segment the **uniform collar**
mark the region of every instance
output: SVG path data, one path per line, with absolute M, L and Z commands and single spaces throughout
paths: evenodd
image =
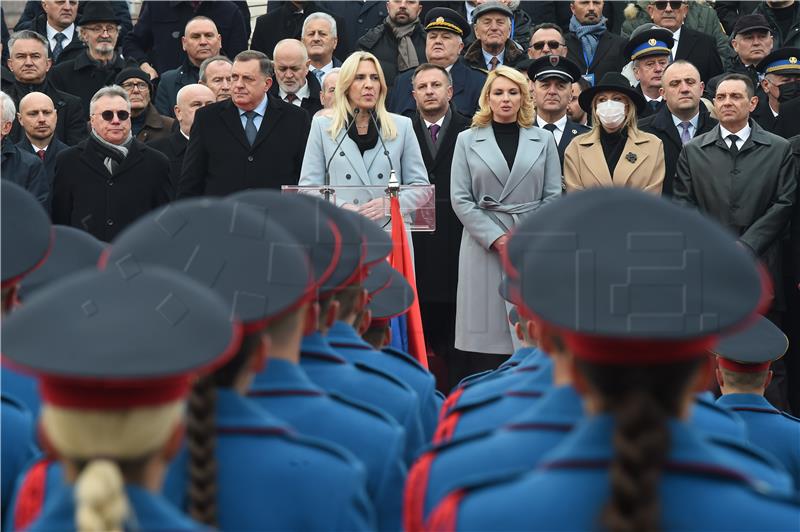
M 777 409 L 767 400 L 762 395 L 749 393 L 733 393 L 722 395 L 716 402 L 718 405 L 729 408 L 742 407 L 752 407 L 777 411 Z
M 515 366 L 521 363 L 527 359 L 531 355 L 539 349 L 535 347 L 521 347 L 515 351 L 509 359 L 500 365 L 498 369 L 511 366 Z
M 320 360 L 325 360 L 329 363 L 340 364 L 347 364 L 346 360 L 341 357 L 336 351 L 331 348 L 326 339 L 319 331 L 318 331 L 304 337 L 301 344 L 301 362 L 307 362 L 311 358 L 316 358 Z M 317 355 L 320 357 L 310 357 L 307 355 Z
M 572 426 L 584 417 L 582 399 L 573 386 L 568 385 L 553 388 L 549 391 L 531 407 L 509 421 L 506 425 L 510 426 L 537 423 L 559 423 Z
M 345 343 L 354 347 L 374 350 L 372 346 L 360 337 L 352 326 L 342 321 L 336 321 L 328 332 L 327 339 L 328 343 Z
M 251 400 L 228 388 L 216 388 L 216 422 L 217 430 L 224 429 L 271 431 L 282 433 L 290 432 L 291 428 L 282 421 L 267 412 Z
M 269 359 L 264 370 L 256 375 L 251 391 L 273 391 L 286 390 L 310 392 L 318 392 L 322 393 L 322 390 L 311 381 L 299 365 L 285 360 L 275 359 Z

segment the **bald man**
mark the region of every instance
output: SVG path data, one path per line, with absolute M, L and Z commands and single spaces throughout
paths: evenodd
M 164 138 L 152 141 L 149 146 L 165 154 L 170 159 L 170 177 L 174 189 L 181 171 L 183 160 L 194 119 L 195 114 L 198 109 L 215 102 L 216 98 L 214 92 L 207 86 L 200 84 L 190 84 L 182 87 L 177 93 L 176 104 L 173 109 L 174 114 L 180 126 L 179 130 Z
M 323 107 L 320 98 L 320 85 L 316 76 L 308 71 L 310 62 L 305 46 L 301 41 L 294 39 L 285 39 L 278 42 L 273 52 L 274 70 L 274 80 L 270 91 L 272 95 L 307 111 L 310 118 Z
M 58 117 L 52 99 L 47 95 L 41 92 L 31 92 L 21 99 L 16 117 L 24 133 L 17 144 L 18 148 L 23 151 L 32 153 L 37 156 L 43 161 L 48 184 L 52 186 L 56 158 L 59 152 L 68 147 L 67 145 L 56 138 L 55 133 Z

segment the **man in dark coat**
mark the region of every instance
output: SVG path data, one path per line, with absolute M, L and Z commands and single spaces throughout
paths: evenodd
M 302 35 L 301 39 L 306 48 L 310 62 L 309 69 L 321 84 L 324 76 L 334 68 L 340 67 L 342 63 L 338 58 L 334 57 L 334 53 L 338 48 L 338 25 L 332 16 L 322 12 L 316 12 L 307 17 L 303 24 Z
M 448 104 L 453 92 L 452 81 L 446 70 L 439 66 L 428 63 L 419 66 L 414 72 L 413 85 L 417 111 L 412 118 L 413 126 L 423 157 L 431 184 L 435 185 L 436 230 L 432 233 L 426 232 L 413 233 L 416 278 L 423 324 L 427 339 L 436 354 L 447 360 L 453 349 L 455 337 L 455 313 L 459 250 L 462 225 L 452 209 L 450 198 L 450 173 L 456 139 L 459 133 L 469 127 L 470 119 L 452 110 Z
M 606 19 L 602 15 L 604 2 L 600 0 L 592 0 L 588 2 L 570 2 L 570 8 L 573 14 L 569 24 L 569 32 L 565 35 L 568 51 L 567 57 L 578 65 L 582 73 L 593 85 L 597 82 L 608 72 L 620 72 L 629 59 L 623 53 L 627 40 L 609 31 L 606 26 Z
M 168 70 L 179 67 L 185 58 L 185 53 L 182 49 L 181 38 L 187 23 L 196 16 L 205 16 L 213 21 L 218 29 L 226 55 L 233 56 L 243 50 L 247 49 L 248 39 L 242 14 L 237 5 L 228 0 L 195 2 L 189 1 L 147 1 L 143 2 L 138 21 L 133 30 L 126 37 L 123 47 L 125 56 L 136 60 L 140 67 L 151 75 L 154 79 Z
M 58 117 L 52 99 L 42 92 L 32 92 L 21 99 L 20 103 L 17 118 L 24 132 L 23 138 L 15 144 L 22 151 L 36 155 L 43 161 L 48 184 L 48 192 L 51 187 L 55 169 L 55 164 L 58 153 L 69 147 L 54 136 Z
M 138 140 L 145 143 L 150 141 L 168 137 L 172 131 L 175 120 L 159 114 L 151 101 L 151 97 L 153 89 L 149 75 L 138 68 L 133 67 L 122 70 L 115 80 L 115 84 L 121 86 L 128 94 L 131 107 L 131 116 L 132 134 Z
M 284 39 L 277 44 L 274 51 L 274 78 L 268 94 L 303 109 L 313 118 L 314 114 L 322 108 L 320 97 L 321 88 L 317 77 L 309 72 L 309 60 L 305 46 L 299 40 L 291 39 Z
M 10 53 L 9 66 L 14 79 L 13 83 L 3 85 L 3 91 L 10 95 L 16 106 L 19 107 L 21 99 L 31 92 L 42 92 L 51 98 L 59 116 L 55 132 L 56 138 L 69 145 L 74 145 L 87 137 L 87 129 L 80 100 L 76 97 L 56 89 L 46 76 L 51 63 L 47 56 L 46 39 L 37 33 L 29 30 L 13 33 L 10 42 Z M 15 122 L 10 134 L 10 139 L 14 142 L 19 142 L 24 136 L 24 132 L 19 124 Z
M 526 55 L 521 48 L 511 38 L 513 12 L 503 3 L 494 1 L 479 5 L 473 12 L 473 27 L 476 39 L 467 49 L 464 55 L 465 61 L 470 65 L 481 70 L 490 71 L 500 65 L 514 67 L 516 63 L 525 59 Z
M 34 3 L 38 6 L 41 13 L 27 21 L 21 21 L 16 24 L 15 31 L 32 30 L 47 38 L 49 55 L 54 65 L 66 61 L 76 58 L 83 51 L 84 45 L 78 37 L 77 29 L 75 25 L 75 20 L 78 13 L 78 3 L 74 1 L 57 2 L 53 0 L 45 0 L 40 2 L 28 2 L 29 4 Z
M 663 73 L 671 61 L 671 50 L 674 44 L 673 35 L 669 30 L 657 26 L 651 22 L 638 27 L 633 31 L 625 48 L 625 55 L 632 63 L 634 76 L 639 82 L 636 89 L 646 100 L 647 105 L 637 113 L 638 118 L 642 119 L 658 112 L 664 105 L 664 100 L 661 91 Z
M 646 8 L 654 24 L 667 29 L 673 33 L 674 43 L 672 50 L 672 60 L 686 60 L 692 63 L 699 71 L 701 79 L 704 83 L 723 72 L 723 64 L 716 47 L 716 41 L 712 36 L 690 28 L 684 24 L 689 8 L 688 3 L 682 3 L 678 9 L 673 9 L 671 2 L 650 2 Z
M 370 29 L 382 23 L 388 14 L 385 1 L 365 0 L 329 0 L 319 2 L 320 9 L 334 16 L 337 21 L 342 20 L 342 25 L 338 27 L 339 40 L 340 42 L 337 48 L 337 56 L 344 59 L 356 50 L 358 40 Z
M 780 326 L 786 310 L 785 294 L 782 288 L 782 244 L 789 227 L 796 196 L 798 170 L 791 146 L 788 141 L 766 131 L 749 117 L 756 104 L 753 87 L 748 77 L 740 74 L 730 74 L 718 84 L 714 106 L 720 121 L 719 125 L 685 145 L 678 159 L 676 179 L 674 185 L 674 197 L 676 201 L 695 207 L 735 233 L 743 247 L 761 259 L 771 274 L 774 290 L 774 299 L 767 316 Z M 787 408 L 785 382 L 782 378 L 782 363 L 774 366 L 775 375 L 773 391 L 768 391 L 768 397 L 777 408 Z
M 658 112 L 639 121 L 638 127 L 643 131 L 656 135 L 663 143 L 665 162 L 665 175 L 662 192 L 666 196 L 672 196 L 678 158 L 684 145 L 699 135 L 709 132 L 718 124 L 717 120 L 711 117 L 705 105 L 700 102 L 703 86 L 699 73 L 691 63 L 683 60 L 678 60 L 667 67 L 662 78 L 662 93 L 666 103 Z
M 118 40 L 118 30 L 120 21 L 107 2 L 91 2 L 84 10 L 82 17 L 78 20 L 78 31 L 86 45 L 84 52 L 75 59 L 61 63 L 50 71 L 50 80 L 55 87 L 62 91 L 80 98 L 83 109 L 83 119 L 87 121 L 89 114 L 89 102 L 99 89 L 113 83 L 115 78 L 124 68 L 136 65 L 130 60 L 124 58 L 115 51 Z
M 468 65 L 460 55 L 463 48 L 463 38 L 472 32 L 465 19 L 449 8 L 437 8 L 429 12 L 425 19 L 426 39 L 426 57 L 428 62 L 449 70 L 453 83 L 454 93 L 449 106 L 467 117 L 473 116 L 477 108 L 480 94 L 486 79 L 485 73 Z M 416 105 L 412 95 L 412 88 L 411 78 L 414 72 L 407 72 L 398 76 L 394 86 L 390 92 L 387 104 L 389 111 L 409 116 L 416 112 Z
M 387 2 L 388 17 L 378 25 L 372 28 L 360 38 L 357 45 L 360 50 L 368 51 L 377 57 L 381 65 L 388 86 L 392 87 L 397 74 L 416 68 L 425 57 L 425 32 L 419 20 L 420 4 L 417 0 L 391 0 Z
M 0 168 L 0 176 L 23 187 L 36 197 L 46 210 L 48 209 L 48 201 L 50 190 L 48 179 L 42 162 L 39 157 L 17 147 L 12 141 L 9 136 L 16 111 L 14 103 L 7 94 L 0 92 L 0 149 L 1 153 Z
M 296 2 L 287 0 L 282 2 L 276 3 L 279 7 L 270 10 L 267 14 L 259 16 L 256 20 L 256 24 L 251 41 L 250 48 L 264 53 L 271 58 L 275 47 L 279 41 L 288 38 L 301 40 L 303 38 L 302 29 L 308 16 L 315 13 L 328 13 L 315 1 Z M 346 59 L 347 54 L 341 52 L 351 47 L 345 42 L 346 37 L 338 35 L 340 46 L 336 46 L 336 55 L 341 60 Z M 338 30 L 344 27 L 344 21 L 340 17 L 331 15 L 334 19 Z
M 161 74 L 154 102 L 155 107 L 161 115 L 174 118 L 173 109 L 176 103 L 177 93 L 183 86 L 198 83 L 200 66 L 207 58 L 219 56 L 221 48 L 221 37 L 213 21 L 206 17 L 201 16 L 191 19 L 187 24 L 182 39 L 182 46 L 187 55 L 180 67 L 165 72 Z
M 800 47 L 800 1 L 781 1 L 761 2 L 757 3 L 753 12 L 764 16 L 769 22 L 771 31 L 775 38 L 775 48 L 788 47 Z
M 52 194 L 52 223 L 72 226 L 86 231 L 102 241 L 108 242 L 128 225 L 145 213 L 166 203 L 170 200 L 169 162 L 163 154 L 148 147 L 131 136 L 130 105 L 127 93 L 119 87 L 103 87 L 91 101 L 91 133 L 89 139 L 62 152 L 57 159 Z
M 248 188 L 268 188 L 279 189 L 282 185 L 297 184 L 299 177 L 310 127 L 310 118 L 305 111 L 267 94 L 272 82 L 272 63 L 262 52 L 248 50 L 239 54 L 234 61 L 232 76 L 232 99 L 205 107 L 196 114 L 177 191 L 177 198 L 202 195 L 225 195 Z
M 800 48 L 782 48 L 774 50 L 757 65 L 758 71 L 764 75 L 760 85 L 766 97 L 760 99 L 758 106 L 752 117 L 765 129 L 770 132 L 776 132 L 777 123 L 783 111 L 781 100 L 781 86 L 800 83 Z
M 724 73 L 713 78 L 706 82 L 705 95 L 708 99 L 713 99 L 718 81 L 727 73 L 740 73 L 748 76 L 756 89 L 756 94 L 762 100 L 764 95 L 760 85 L 760 77 L 756 66 L 772 51 L 774 39 L 768 22 L 764 16 L 759 14 L 742 15 L 735 25 L 731 34 L 731 45 L 736 53 L 732 66 Z
M 147 145 L 161 152 L 168 157 L 170 164 L 170 180 L 175 191 L 181 174 L 184 157 L 196 111 L 201 108 L 214 103 L 216 99 L 213 91 L 204 85 L 197 84 L 185 85 L 178 93 L 177 100 L 174 111 L 176 119 L 180 126 L 178 131 L 173 132 L 170 136 L 152 141 Z

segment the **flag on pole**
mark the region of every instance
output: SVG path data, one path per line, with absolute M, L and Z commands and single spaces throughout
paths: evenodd
M 393 245 L 390 261 L 391 266 L 403 275 L 411 287 L 415 296 L 413 304 L 405 316 L 400 316 L 406 320 L 393 320 L 393 327 L 399 325 L 401 336 L 403 332 L 403 321 L 405 321 L 405 330 L 408 348 L 407 352 L 418 360 L 423 367 L 427 368 L 427 353 L 419 306 L 419 302 L 412 259 L 398 197 L 394 195 L 390 199 L 392 229 L 391 234 Z

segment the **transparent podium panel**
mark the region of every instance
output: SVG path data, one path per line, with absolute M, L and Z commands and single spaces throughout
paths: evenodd
M 327 200 L 341 207 L 357 212 L 370 202 L 377 200 L 381 202 L 384 214 L 384 220 L 375 220 L 380 225 L 388 226 L 390 218 L 390 196 L 389 189 L 384 185 L 329 185 L 308 185 L 304 186 L 290 185 L 283 185 L 282 194 L 304 194 Z M 406 229 L 415 232 L 432 232 L 436 230 L 435 207 L 435 185 L 400 185 L 397 193 Z

